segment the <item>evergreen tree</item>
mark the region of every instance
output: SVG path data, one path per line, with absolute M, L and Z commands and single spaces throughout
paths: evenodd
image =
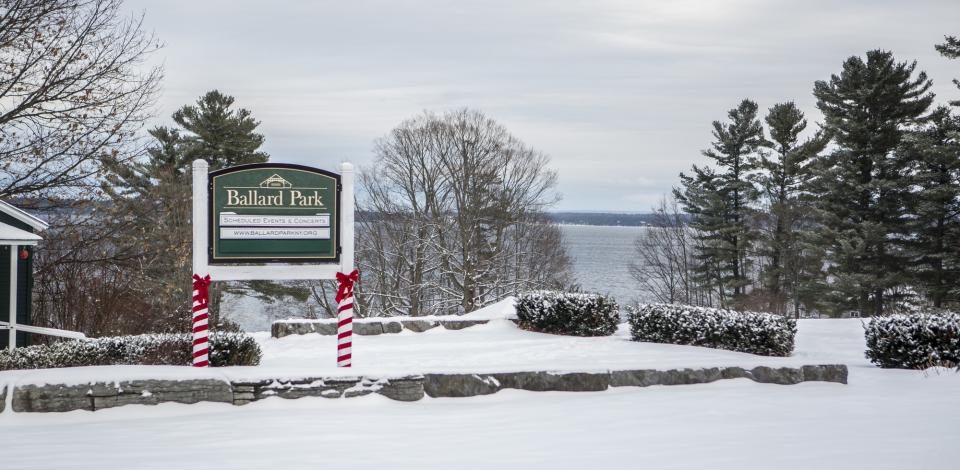
M 172 115 L 175 123 L 185 131 L 185 160 L 189 165 L 194 160 L 200 158 L 207 160 L 213 170 L 243 164 L 267 162 L 269 155 L 259 150 L 264 141 L 264 136 L 255 132 L 259 124 L 247 109 L 232 109 L 234 98 L 215 90 L 208 92 L 197 101 L 196 105 L 186 105 Z
M 792 301 L 794 314 L 799 315 L 800 301 L 801 283 L 814 281 L 819 267 L 811 272 L 809 268 L 816 265 L 815 260 L 806 259 L 812 252 L 803 235 L 805 231 L 811 229 L 808 190 L 813 159 L 823 150 L 829 140 L 824 132 L 819 132 L 812 138 L 800 143 L 800 135 L 808 126 L 803 114 L 793 102 L 778 103 L 770 109 L 765 119 L 772 139 L 764 144 L 774 152 L 774 159 L 763 153 L 759 158 L 758 166 L 761 171 L 754 178 L 761 188 L 768 205 L 767 211 L 761 211 L 758 217 L 762 229 L 760 253 L 769 260 L 763 271 L 762 277 L 765 290 L 769 298 L 769 307 L 772 312 L 785 313 L 787 301 Z
M 149 132 L 154 141 L 143 161 L 128 165 L 110 167 L 105 191 L 113 201 L 114 223 L 123 227 L 115 232 L 122 234 L 116 245 L 138 247 L 143 293 L 153 306 L 154 311 L 144 316 L 156 320 L 149 330 L 177 330 L 189 326 L 192 259 L 191 226 L 191 168 L 193 160 L 200 158 L 207 160 L 214 169 L 249 163 L 266 162 L 268 155 L 258 150 L 265 138 L 255 132 L 258 123 L 247 109 L 231 109 L 235 99 L 212 90 L 200 98 L 194 106 L 188 105 L 174 113 L 173 118 L 181 129 L 158 127 Z M 252 290 L 262 297 L 296 294 L 298 298 L 305 299 L 306 289 L 291 289 L 272 283 L 254 282 L 235 287 L 244 290 Z M 211 292 L 211 325 L 217 325 L 217 306 L 221 291 L 215 283 Z
M 945 42 L 935 46 L 936 50 L 942 55 L 950 59 L 955 59 L 960 58 L 960 39 L 953 36 L 945 36 Z M 949 103 L 954 106 L 960 106 L 960 100 L 954 100 Z M 960 89 L 960 80 L 954 78 L 953 83 Z
M 960 295 L 960 118 L 953 116 L 947 108 L 941 107 L 934 111 L 930 125 L 905 137 L 901 151 L 904 157 L 913 161 L 915 165 L 914 180 L 915 189 L 911 200 L 912 226 L 911 249 L 919 287 L 933 306 L 939 308 L 956 301 Z
M 729 250 L 723 235 L 729 219 L 728 208 L 719 188 L 719 179 L 714 170 L 708 167 L 702 168 L 693 165 L 693 177 L 680 173 L 682 188 L 673 188 L 674 196 L 682 206 L 684 211 L 691 216 L 690 225 L 695 231 L 695 252 L 693 257 L 696 261 L 693 276 L 694 284 L 704 286 L 717 293 L 719 305 L 724 306 L 728 304 L 728 288 L 729 276 L 725 268 Z M 708 305 L 714 303 L 709 299 L 705 299 Z
M 750 100 L 743 100 L 738 107 L 729 110 L 729 123 L 713 122 L 714 143 L 702 153 L 713 161 L 718 170 L 693 166 L 691 176 L 680 174 L 682 188 L 673 190 L 677 199 L 692 216 L 692 227 L 698 231 L 701 247 L 698 257 L 703 263 L 704 275 L 715 279 L 722 306 L 726 304 L 730 295 L 735 302 L 744 294 L 749 283 L 747 257 L 754 235 L 749 226 L 749 216 L 752 204 L 757 200 L 758 192 L 747 176 L 756 168 L 755 154 L 764 142 L 762 125 L 757 117 L 757 104 Z
M 827 128 L 838 148 L 821 161 L 816 178 L 818 208 L 821 215 L 823 242 L 827 247 L 832 296 L 830 303 L 835 310 L 855 309 L 867 314 L 882 314 L 889 304 L 903 296 L 895 291 L 907 283 L 907 259 L 903 249 L 909 235 L 906 204 L 910 190 L 909 160 L 894 152 L 907 130 L 923 122 L 933 99 L 929 90 L 931 83 L 924 72 L 914 74 L 916 63 L 896 62 L 891 52 L 876 50 L 866 53 L 866 60 L 854 55 L 845 61 L 840 75 L 833 75 L 829 81 L 816 81 L 814 89 L 818 108 L 824 113 Z

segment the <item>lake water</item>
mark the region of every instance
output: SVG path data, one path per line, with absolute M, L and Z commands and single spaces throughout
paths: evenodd
M 572 259 L 574 276 L 585 291 L 597 292 L 613 296 L 621 306 L 632 304 L 637 300 L 638 294 L 636 283 L 631 279 L 627 264 L 636 257 L 633 253 L 633 242 L 645 228 L 635 227 L 560 225 L 566 247 Z M 267 304 L 254 297 L 228 295 L 223 307 L 224 316 L 239 324 L 245 331 L 268 331 L 273 321 L 285 318 L 302 318 L 307 311 L 314 309 L 312 300 L 305 304 L 290 301 Z
M 647 228 L 639 227 L 561 225 L 565 245 L 572 259 L 574 276 L 584 290 L 612 295 L 621 306 L 634 303 L 639 297 L 636 283 L 629 274 L 629 263 L 636 258 L 634 254 L 634 240 Z

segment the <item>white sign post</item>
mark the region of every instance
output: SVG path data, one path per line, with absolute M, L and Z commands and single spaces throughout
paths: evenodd
M 340 304 L 337 366 L 349 367 L 351 363 L 352 333 L 352 286 L 356 278 L 354 263 L 354 166 L 347 162 L 342 163 L 340 178 L 341 188 L 339 209 L 336 214 L 339 219 L 340 247 L 339 261 L 323 263 L 285 263 L 279 262 L 232 264 L 210 264 L 210 222 L 208 189 L 210 184 L 209 167 L 206 161 L 198 159 L 193 162 L 193 217 L 193 271 L 195 275 L 194 304 L 194 366 L 205 366 L 207 357 L 206 285 L 211 281 L 256 280 L 340 280 L 339 297 L 349 295 L 349 302 L 338 299 Z M 331 235 L 329 215 L 305 216 L 290 216 L 282 214 L 263 216 L 221 214 L 220 225 L 227 226 L 240 225 L 248 227 L 242 232 L 232 227 L 221 229 L 220 238 L 242 237 L 247 240 L 274 239 L 329 239 Z M 297 228 L 308 224 L 309 228 Z

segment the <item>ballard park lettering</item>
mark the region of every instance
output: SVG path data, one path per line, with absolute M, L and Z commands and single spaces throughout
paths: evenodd
M 220 170 L 210 173 L 209 198 L 210 263 L 267 262 L 314 262 L 321 261 L 336 262 L 339 258 L 338 222 L 340 187 L 340 175 L 305 166 L 281 164 L 254 164 Z
M 252 189 L 233 189 L 227 188 L 227 206 L 236 207 L 277 206 L 291 206 L 323 208 L 324 206 L 320 192 L 315 190 L 308 194 L 306 194 L 298 190 L 279 190 L 274 194 L 262 194 L 260 190 Z

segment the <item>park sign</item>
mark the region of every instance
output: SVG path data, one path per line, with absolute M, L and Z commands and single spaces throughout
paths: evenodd
M 350 367 L 352 363 L 353 288 L 360 276 L 354 265 L 354 171 L 351 163 L 341 163 L 340 174 L 306 166 L 289 164 L 250 164 L 210 171 L 207 161 L 199 159 L 192 163 L 193 290 L 192 295 L 193 366 L 209 367 L 210 352 L 208 314 L 210 283 L 214 281 L 258 280 L 336 280 L 338 285 L 335 299 L 338 306 L 338 331 L 336 361 L 337 367 Z
M 193 163 L 193 272 L 202 275 L 209 274 L 214 281 L 255 280 L 334 280 L 338 273 L 351 273 L 354 268 L 354 170 L 350 163 L 340 164 L 340 174 L 308 166 L 280 163 L 263 163 L 243 165 L 210 171 L 206 161 L 197 159 Z
M 214 264 L 249 262 L 309 262 L 332 263 L 339 261 L 340 175 L 310 167 L 286 164 L 253 164 L 228 168 L 210 173 L 208 189 L 209 195 L 209 263 Z

